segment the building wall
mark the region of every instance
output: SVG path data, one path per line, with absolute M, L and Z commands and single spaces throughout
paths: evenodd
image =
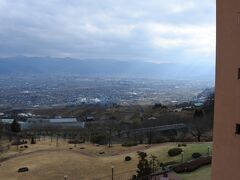
M 216 75 L 216 90 L 215 101 L 214 134 L 212 174 L 212 180 L 240 180 L 240 135 L 235 135 L 236 123 L 240 123 L 240 79 L 238 79 L 238 68 L 240 68 L 240 0 L 217 0 L 217 32 Z

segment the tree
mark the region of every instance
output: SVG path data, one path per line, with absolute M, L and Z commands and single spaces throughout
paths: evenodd
M 207 113 L 213 113 L 214 109 L 214 105 L 215 95 L 216 94 L 212 93 L 210 94 L 209 94 L 204 103 L 203 108 L 206 114 Z
M 2 122 L 0 122 L 0 139 L 2 139 L 3 131 L 3 129 L 4 127 Z
M 198 142 L 201 142 L 202 137 L 204 137 L 204 135 L 209 129 L 208 123 L 209 119 L 205 117 L 204 116 L 203 110 L 199 109 L 196 109 L 193 116 L 193 122 L 191 126 L 191 132 L 192 136 L 196 138 Z
M 108 143 L 108 147 L 111 147 L 112 145 L 112 139 L 113 133 L 116 129 L 117 126 L 116 119 L 114 116 L 112 116 L 108 119 L 110 120 L 107 120 L 105 125 L 107 138 Z
M 204 115 L 203 110 L 199 109 L 196 109 L 193 116 L 195 118 L 203 118 Z
M 2 141 L 3 129 L 3 125 L 1 121 L 0 124 L 0 148 L 2 151 L 2 147 L 3 143 Z
M 15 118 L 11 125 L 11 131 L 15 133 L 16 133 L 20 132 L 21 128 L 20 130 L 20 125 L 16 119 Z
M 152 144 L 153 132 L 151 128 L 150 127 L 147 133 L 147 136 L 148 144 Z
M 11 131 L 15 133 L 16 133 L 17 143 L 16 142 L 17 148 L 17 150 L 20 142 L 20 138 L 18 133 L 20 132 L 20 125 L 17 120 L 18 119 L 14 119 L 14 120 L 11 125 Z
M 150 157 L 150 161 L 149 161 L 151 169 L 151 173 L 154 173 L 157 169 L 159 163 L 156 156 L 155 156 L 151 154 Z
M 36 141 L 34 137 L 31 137 L 31 144 L 36 144 Z
M 145 158 L 147 158 L 147 153 L 143 152 L 138 151 L 140 152 L 138 152 L 139 160 L 137 167 L 138 167 L 137 173 L 137 177 L 142 179 L 143 180 L 148 179 L 148 177 L 145 177 L 151 174 L 151 167 L 149 161 Z

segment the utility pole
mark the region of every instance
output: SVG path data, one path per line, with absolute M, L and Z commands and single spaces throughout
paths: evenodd
M 110 167 L 112 168 L 112 180 L 114 179 L 114 166 Z
M 181 163 L 183 163 L 184 151 L 182 151 L 181 154 Z
M 208 157 L 210 154 L 210 146 L 208 146 Z
M 58 135 L 57 133 L 56 141 L 56 145 L 58 148 Z

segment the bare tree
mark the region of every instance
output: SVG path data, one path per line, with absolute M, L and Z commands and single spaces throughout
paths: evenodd
M 204 116 L 204 114 L 202 110 L 196 109 L 198 110 L 195 110 L 193 121 L 190 127 L 190 131 L 192 135 L 192 136 L 196 138 L 199 143 L 205 135 L 210 129 L 210 123 L 209 123 L 210 121 L 208 117 L 206 116 Z
M 0 121 L 0 148 L 2 151 L 3 145 L 3 136 L 2 138 L 3 134 L 3 125 Z
M 117 127 L 116 129 L 117 125 L 116 118 L 113 116 L 112 116 L 107 120 L 106 120 L 105 124 L 107 139 L 108 143 L 108 147 L 111 147 L 112 145 L 112 139 L 113 133 L 116 131 Z
M 1 121 L 0 123 L 0 140 L 2 139 L 3 133 L 3 129 L 4 127 Z

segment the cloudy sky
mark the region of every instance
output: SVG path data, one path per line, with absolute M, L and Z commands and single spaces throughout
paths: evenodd
M 30 56 L 41 56 L 70 57 L 82 59 L 105 59 L 150 61 L 155 62 L 175 62 L 192 63 L 196 62 L 207 63 L 214 63 L 215 49 L 215 0 L 107 0 L 19 0 L 15 1 L 9 0 L 0 0 L 0 57 L 21 55 Z

